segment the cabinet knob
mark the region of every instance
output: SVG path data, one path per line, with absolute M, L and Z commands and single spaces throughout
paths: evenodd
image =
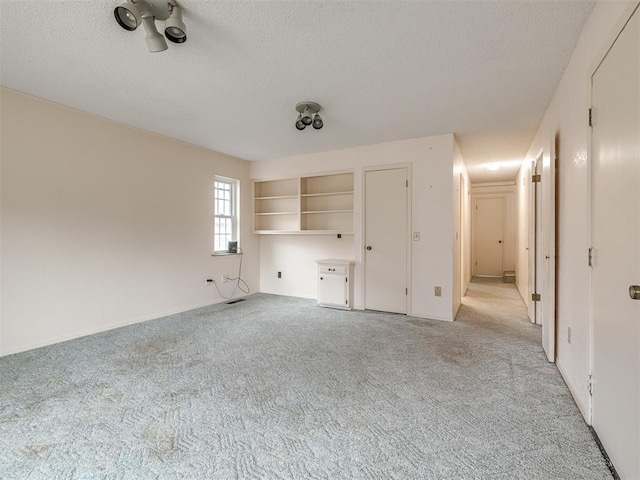
M 366 250 L 372 250 L 372 248 L 369 244 L 367 247 L 366 245 Z

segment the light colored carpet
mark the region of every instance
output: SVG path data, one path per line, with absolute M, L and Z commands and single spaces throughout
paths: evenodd
M 602 457 L 555 366 L 546 361 L 540 346 L 540 328 L 527 322 L 525 309 L 512 283 L 473 282 L 455 324 L 373 312 L 346 312 L 319 308 L 310 300 L 257 294 L 236 305 L 216 305 L 0 359 L 0 476 L 4 479 L 356 479 L 611 479 Z

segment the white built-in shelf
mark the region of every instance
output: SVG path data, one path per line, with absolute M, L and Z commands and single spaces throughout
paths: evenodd
M 304 211 L 300 213 L 307 214 L 318 214 L 337 213 L 353 213 L 353 210 L 323 210 L 325 211 L 319 210 L 313 210 L 309 211 Z
M 299 197 L 296 195 L 284 195 L 282 196 L 272 196 L 254 197 L 255 200 L 267 200 L 286 199 L 295 199 Z
M 296 215 L 299 213 L 297 212 L 256 212 L 255 215 L 258 216 L 277 215 Z
M 345 172 L 260 181 L 253 181 L 254 233 L 263 234 L 296 234 L 305 233 L 316 234 L 353 233 L 353 172 Z
M 352 195 L 354 191 L 344 191 L 342 192 L 338 192 L 322 193 L 302 194 L 301 193 L 301 197 L 319 197 L 326 196 L 347 195 Z

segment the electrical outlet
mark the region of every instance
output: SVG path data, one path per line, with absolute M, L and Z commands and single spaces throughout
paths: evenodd
M 434 295 L 438 297 L 441 297 L 441 288 L 440 286 L 436 286 L 434 290 Z
M 567 340 L 570 345 L 571 342 L 571 327 L 568 327 L 567 332 Z
M 229 275 L 225 274 L 221 276 L 221 283 L 225 283 L 229 281 L 230 279 Z
M 213 283 L 213 279 L 209 278 L 205 278 L 204 281 L 205 286 L 208 286 L 212 284 Z
M 277 273 L 277 278 L 280 278 L 278 279 L 282 278 L 282 273 L 283 272 L 279 271 Z
M 420 232 L 413 232 L 413 241 L 420 241 Z

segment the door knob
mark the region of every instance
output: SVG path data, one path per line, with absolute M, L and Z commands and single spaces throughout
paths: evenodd
M 629 295 L 631 299 L 636 300 L 640 300 L 640 285 L 631 285 L 629 288 Z
M 502 240 L 499 240 L 498 243 L 501 244 L 502 244 Z
M 373 248 L 369 245 L 367 246 L 366 247 L 367 250 L 371 250 Z

